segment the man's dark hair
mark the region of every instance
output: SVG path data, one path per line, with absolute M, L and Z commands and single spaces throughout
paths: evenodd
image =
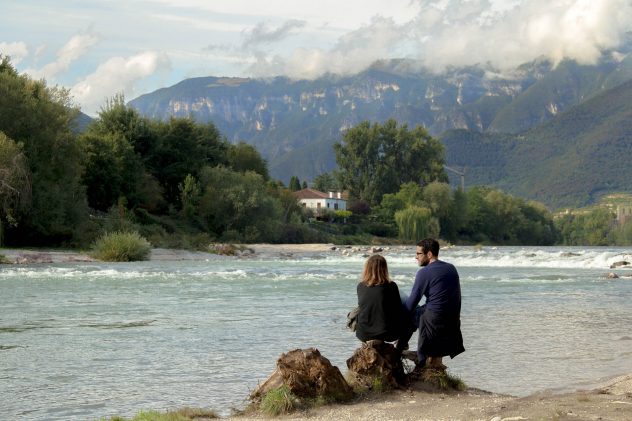
M 418 242 L 416 246 L 421 247 L 422 251 L 425 255 L 428 251 L 432 252 L 435 257 L 438 257 L 439 253 L 439 249 L 440 247 L 438 242 L 434 239 L 430 238 L 426 238 Z

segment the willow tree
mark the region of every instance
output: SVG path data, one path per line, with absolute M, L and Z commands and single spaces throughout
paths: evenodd
M 437 237 L 440 231 L 440 227 L 437 218 L 433 217 L 430 209 L 416 206 L 411 206 L 395 213 L 395 220 L 398 227 L 400 238 L 404 240 L 411 240 L 418 241 L 421 239 L 429 237 Z

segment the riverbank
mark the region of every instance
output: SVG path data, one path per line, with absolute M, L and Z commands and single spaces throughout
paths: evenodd
M 254 244 L 244 245 L 243 250 L 236 252 L 236 257 L 246 258 L 250 257 L 279 258 L 310 257 L 321 254 L 332 253 L 344 253 L 347 249 L 349 253 L 364 253 L 372 251 L 370 247 L 337 247 L 332 244 L 317 243 L 319 244 Z M 6 264 L 52 264 L 92 262 L 96 260 L 89 256 L 89 252 L 77 250 L 37 249 L 14 249 L 6 248 L 0 250 L 0 254 L 4 255 Z M 152 248 L 149 261 L 172 261 L 195 260 L 199 261 L 210 260 L 228 257 L 213 253 L 176 249 Z
M 598 420 L 627 421 L 632 420 L 632 373 L 609 380 L 591 390 L 580 390 L 570 393 L 556 393 L 545 391 L 520 398 L 492 393 L 472 388 L 462 392 L 439 392 L 431 390 L 423 383 L 413 384 L 410 388 L 358 399 L 348 404 L 341 404 L 318 407 L 308 411 L 283 416 L 275 418 L 284 421 L 294 420 L 325 421 L 350 420 L 454 420 L 508 421 L 531 420 Z M 229 420 L 244 421 L 267 419 L 261 414 L 230 417 Z

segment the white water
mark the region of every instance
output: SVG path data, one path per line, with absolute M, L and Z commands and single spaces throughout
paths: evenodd
M 146 262 L 127 264 L 98 264 L 5 266 L 0 273 L 0 419 L 96 419 L 117 414 L 130 416 L 142 409 L 165 409 L 183 406 L 211 407 L 226 415 L 230 407 L 242 407 L 250 390 L 272 372 L 278 354 L 297 348 L 316 347 L 344 372 L 345 362 L 359 343 L 344 327 L 346 312 L 355 305 L 355 286 L 365 258 L 361 256 L 344 257 L 334 252 L 290 259 L 224 259 L 206 262 Z M 461 274 L 463 297 L 463 331 L 467 352 L 447 362 L 451 372 L 461 377 L 468 385 L 498 392 L 524 395 L 547 388 L 577 388 L 617 374 L 632 372 L 632 312 L 629 302 L 632 291 L 632 278 L 606 279 L 603 275 L 610 271 L 632 276 L 632 269 L 609 269 L 610 264 L 622 260 L 632 261 L 632 250 L 613 248 L 484 248 L 458 247 L 441 251 L 442 258 L 455 264 Z M 410 289 L 415 271 L 414 250 L 397 248 L 385 252 L 393 277 L 405 293 Z

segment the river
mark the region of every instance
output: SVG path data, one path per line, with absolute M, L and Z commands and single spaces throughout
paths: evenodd
M 1 419 L 46 420 L 94 420 L 115 415 L 131 416 L 141 410 L 161 410 L 187 406 L 211 408 L 226 416 L 232 408 L 243 408 L 249 392 L 272 372 L 279 354 L 297 348 L 315 347 L 344 373 L 347 359 L 359 343 L 345 327 L 346 313 L 356 305 L 355 287 L 366 257 L 329 252 L 297 257 L 286 256 L 212 259 L 204 261 L 60 264 L 0 267 L 0 415 Z M 611 263 L 632 258 L 630 249 L 606 248 L 455 247 L 440 251 L 441 259 L 454 263 L 460 272 L 463 298 L 462 327 L 466 351 L 452 360 L 444 359 L 450 373 L 458 376 L 469 386 L 521 396 L 545 389 L 562 390 L 587 387 L 604 378 L 632 371 L 632 276 L 632 269 L 608 269 Z M 404 292 L 410 292 L 415 271 L 414 248 L 393 248 L 385 253 L 392 277 Z M 603 275 L 613 270 L 623 277 L 609 280 Z

